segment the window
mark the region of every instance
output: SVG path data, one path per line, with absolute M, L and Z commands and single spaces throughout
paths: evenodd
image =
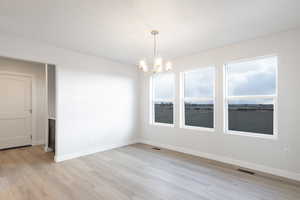
M 172 73 L 158 73 L 160 74 L 156 74 L 151 77 L 151 87 L 151 110 L 152 110 L 150 118 L 152 124 L 173 125 L 174 123 L 174 107 L 175 79 L 175 75 Z
M 277 86 L 276 80 L 277 74 L 277 57 L 268 57 L 249 61 L 237 62 L 225 65 L 226 87 L 225 92 L 225 126 L 226 132 L 247 135 L 269 137 L 276 135 L 276 118 Z
M 183 93 L 182 91 L 183 96 L 181 100 L 182 113 L 181 118 L 183 127 L 188 128 L 214 128 L 214 83 L 215 71 L 214 67 L 208 67 L 182 73 Z

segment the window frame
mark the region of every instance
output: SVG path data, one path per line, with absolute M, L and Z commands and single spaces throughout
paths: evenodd
M 150 109 L 149 115 L 150 113 L 149 120 L 150 118 L 149 123 L 150 125 L 159 126 L 171 127 L 174 128 L 175 126 L 176 120 L 175 113 L 176 106 L 175 106 L 176 88 L 176 74 L 173 72 L 163 72 L 163 74 L 172 74 L 174 77 L 174 86 L 173 97 L 174 98 L 165 100 L 159 99 L 154 99 L 155 95 L 154 96 L 155 91 L 154 84 L 154 76 L 157 74 L 152 74 L 150 77 L 150 87 L 149 94 L 150 92 L 149 99 L 149 106 L 150 104 L 149 111 Z M 156 101 L 165 102 L 171 102 L 173 105 L 173 123 L 171 124 L 165 123 L 155 122 L 155 102 L 158 102 Z
M 212 65 L 204 67 L 200 67 L 185 71 L 181 72 L 180 73 L 180 128 L 193 130 L 211 132 L 215 132 L 216 128 L 216 81 L 217 71 L 215 66 L 213 65 Z M 212 68 L 214 72 L 213 75 L 213 96 L 211 97 L 185 97 L 185 74 L 193 72 L 196 72 L 205 68 Z M 205 101 L 209 101 L 210 100 L 214 101 L 213 102 L 213 109 L 214 107 L 213 116 L 213 128 L 204 127 L 198 126 L 190 126 L 185 124 L 185 102 L 187 101 L 198 102 Z
M 224 127 L 224 133 L 228 135 L 234 135 L 252 137 L 278 140 L 278 62 L 279 59 L 278 56 L 274 54 L 275 55 L 262 56 L 237 60 L 225 63 L 223 66 L 223 98 L 224 96 L 223 102 L 224 110 L 223 108 L 224 117 L 223 115 L 224 121 L 223 120 Z M 256 60 L 269 58 L 273 58 L 275 57 L 277 61 L 277 65 L 275 69 L 275 94 L 273 95 L 252 95 L 232 96 L 228 96 L 228 65 L 237 63 L 254 61 Z M 229 130 L 228 123 L 229 125 L 229 121 L 228 102 L 231 100 L 242 100 L 244 99 L 272 99 L 273 101 L 273 134 L 271 135 L 260 133 L 241 131 Z

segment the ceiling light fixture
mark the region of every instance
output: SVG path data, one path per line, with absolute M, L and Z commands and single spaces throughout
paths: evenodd
M 168 71 L 172 70 L 172 63 L 169 61 L 168 61 L 164 63 L 162 58 L 157 54 L 157 36 L 159 33 L 159 31 L 155 30 L 153 30 L 150 32 L 152 36 L 153 34 L 154 42 L 154 55 L 153 59 L 152 68 L 151 70 L 149 69 L 147 63 L 145 59 L 140 60 L 138 65 L 139 69 L 143 71 L 144 72 L 148 72 L 149 70 L 154 73 L 159 73 L 161 72 Z

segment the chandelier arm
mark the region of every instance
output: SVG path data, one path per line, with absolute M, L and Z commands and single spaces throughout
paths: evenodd
M 157 55 L 156 56 L 157 53 L 157 45 L 156 47 L 157 43 L 156 34 L 154 34 L 154 59 Z

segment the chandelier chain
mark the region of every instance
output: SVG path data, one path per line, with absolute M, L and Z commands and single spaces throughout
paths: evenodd
M 156 39 L 157 34 L 154 34 L 154 59 L 157 55 L 157 37 Z

